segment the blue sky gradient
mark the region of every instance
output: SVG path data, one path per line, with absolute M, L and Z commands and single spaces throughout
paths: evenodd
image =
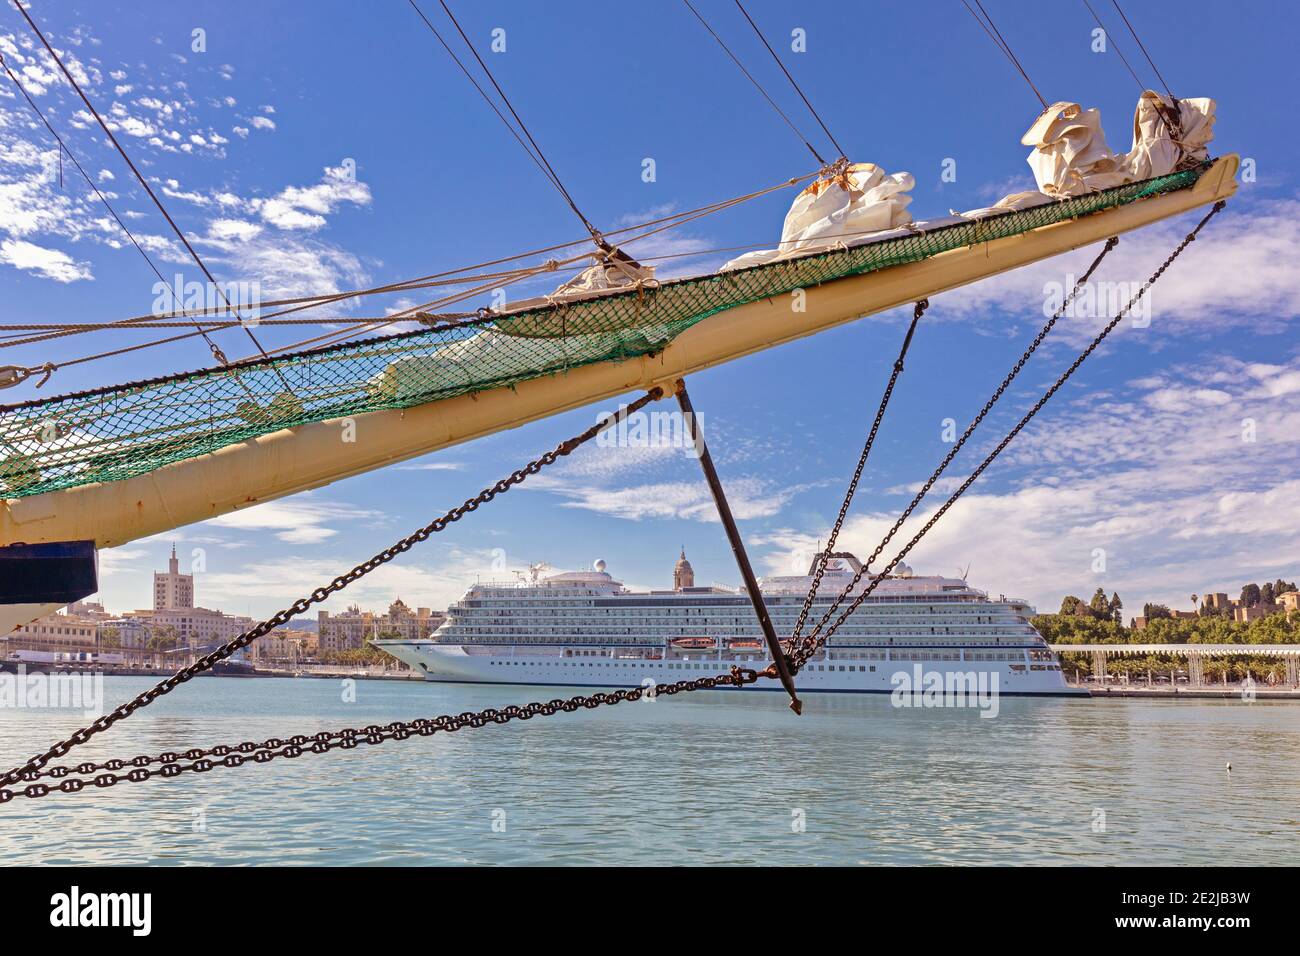
M 1131 615 L 1148 599 L 1188 607 L 1190 595 L 1300 573 L 1298 269 L 1295 133 L 1284 114 L 1299 19 L 1294 4 L 1262 2 L 1225 15 L 1221 4 L 1152 2 L 1125 6 L 1175 93 L 1219 101 L 1213 152 L 1250 158 L 1255 177 L 1153 292 L 1150 328 L 1123 327 L 908 561 L 920 571 L 950 574 L 970 564 L 972 584 L 1054 608 L 1064 592 L 1119 591 Z M 582 228 L 404 2 L 40 3 L 31 13 L 86 78 L 85 89 L 219 278 L 260 278 L 266 295 L 295 288 L 321 292 L 388 282 L 580 237 Z M 812 171 L 816 164 L 679 2 L 593 7 L 589 4 L 493 2 L 452 6 L 587 216 L 606 228 L 704 204 Z M 1033 183 L 1020 139 L 1040 105 L 958 1 L 836 4 L 753 1 L 748 6 L 853 160 L 914 173 L 917 219 L 984 205 Z M 738 580 L 695 461 L 675 450 L 585 449 L 530 486 L 509 493 L 354 589 L 360 604 L 446 605 L 475 577 L 503 577 L 535 560 L 568 570 L 602 556 L 629 586 L 667 587 L 678 548 L 685 546 L 701 582 Z M 789 574 L 827 532 L 906 325 L 898 310 L 697 375 L 691 391 L 760 570 Z M 258 616 L 276 610 L 595 420 L 593 407 L 103 554 L 103 600 L 117 611 L 148 605 L 149 578 L 171 546 L 202 558 L 199 603 Z M 1045 287 L 1083 269 L 1097 251 L 1087 249 L 932 300 L 841 543 L 866 553 L 944 452 L 943 419 L 966 424 L 1042 323 Z M 33 155 L 53 145 L 5 77 L 0 85 L 0 322 L 109 320 L 148 312 L 155 278 L 66 165 L 64 183 L 31 187 Z M 1100 107 L 1111 147 L 1127 150 L 1138 90 L 1113 48 L 1151 78 L 1128 33 L 1115 32 L 1107 53 L 1093 53 L 1093 23 L 1083 4 L 999 0 L 987 5 L 1044 95 Z M 0 6 L 0 49 L 67 143 L 170 274 L 197 275 L 126 168 L 40 54 L 17 10 Z M 1002 435 L 1105 319 L 1064 322 L 953 468 L 957 479 Z M 776 243 L 791 194 L 784 191 L 677 230 L 646 255 Z M 209 364 L 207 349 L 195 339 L 59 371 L 43 391 L 61 392 Z M 820 149 L 832 150 L 729 1 L 696 4 Z M 1140 283 L 1195 221 L 1194 215 L 1126 236 L 1098 278 Z M 141 339 L 102 333 L 0 351 L 0 364 L 56 362 Z M 353 160 L 358 183 L 339 190 L 327 170 Z M 262 328 L 264 342 L 285 345 L 311 331 Z M 420 4 L 450 40 L 453 31 L 434 0 Z M 232 358 L 248 351 L 240 332 L 219 336 Z M 703 272 L 730 256 L 714 252 L 686 262 Z M 807 52 L 788 52 L 793 29 L 806 30 Z M 343 314 L 376 315 L 374 302 L 350 302 Z M 0 394 L 4 402 L 36 396 L 30 384 Z M 1112 29 L 1121 27 L 1112 5 L 1094 4 Z M 505 29 L 506 52 L 489 51 L 495 28 Z M 956 182 L 940 181 L 945 159 L 956 161 Z M 655 159 L 656 182 L 642 181 L 643 159 Z M 206 51 L 193 50 L 193 30 L 205 30 Z

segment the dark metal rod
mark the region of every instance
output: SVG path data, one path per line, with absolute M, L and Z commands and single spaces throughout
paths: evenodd
M 802 704 L 797 695 L 788 662 L 775 631 L 719 477 L 706 444 L 683 380 L 678 380 L 675 387 L 676 395 L 692 437 L 694 448 L 709 486 L 746 588 L 773 659 L 776 675 L 791 698 L 790 708 L 797 714 L 801 713 Z

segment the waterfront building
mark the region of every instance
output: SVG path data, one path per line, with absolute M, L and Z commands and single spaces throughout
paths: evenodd
M 98 649 L 98 632 L 99 622 L 70 615 L 63 612 L 55 612 L 18 627 L 3 640 L 4 656 L 19 650 L 55 651 L 60 652 L 92 652 Z
M 284 627 L 280 627 L 253 642 L 249 648 L 249 656 L 256 660 L 302 661 L 307 658 L 315 657 L 318 651 L 318 636 L 315 632 Z
M 194 608 L 194 588 L 193 575 L 180 573 L 176 549 L 173 543 L 167 572 L 155 572 L 153 576 L 153 609 L 158 610 Z
M 325 611 L 318 612 L 319 653 L 337 652 L 362 648 L 369 639 L 381 636 L 411 640 L 426 638 L 444 622 L 445 614 L 423 607 L 413 610 L 399 597 L 392 602 L 384 614 L 361 610 L 357 605 L 352 605 L 344 612 L 335 615 Z
M 349 606 L 346 611 L 335 615 L 323 610 L 318 612 L 318 640 L 319 652 L 323 654 L 360 648 L 368 637 L 373 635 L 376 615 L 368 611 L 361 611 L 356 604 Z

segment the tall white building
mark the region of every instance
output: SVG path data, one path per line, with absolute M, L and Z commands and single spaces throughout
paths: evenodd
M 182 646 L 193 646 L 216 641 L 226 641 L 251 628 L 255 623 L 250 617 L 228 615 L 220 611 L 196 606 L 193 574 L 181 574 L 174 544 L 166 572 L 154 572 L 153 609 L 135 612 L 125 616 L 145 621 L 152 631 L 170 628 Z
M 194 608 L 194 587 L 192 574 L 180 574 L 175 545 L 173 544 L 167 572 L 154 572 L 154 582 L 153 605 L 154 610 L 168 610 L 190 608 Z

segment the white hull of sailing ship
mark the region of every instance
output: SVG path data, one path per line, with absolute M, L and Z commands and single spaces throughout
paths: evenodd
M 694 587 L 692 571 L 683 554 L 675 570 L 673 591 L 635 592 L 613 579 L 598 560 L 593 571 L 531 576 L 520 581 L 477 583 L 449 610 L 446 622 L 425 640 L 378 640 L 374 644 L 432 681 L 611 688 L 659 685 L 724 673 L 733 665 L 761 669 L 770 661 L 750 600 L 743 591 L 716 586 Z M 914 575 L 906 570 L 883 581 L 798 674 L 800 692 L 892 693 L 899 689 L 964 686 L 1003 695 L 1057 696 L 1084 693 L 1068 688 L 1058 661 L 1029 621 L 1034 611 L 1025 601 L 1001 596 L 995 599 L 958 578 Z M 812 581 L 811 575 L 764 577 L 759 585 L 778 636 L 791 634 Z M 832 559 L 813 604 L 804 633 L 816 624 L 851 580 L 857 561 L 849 557 Z M 762 680 L 744 689 L 780 690 L 778 682 Z

